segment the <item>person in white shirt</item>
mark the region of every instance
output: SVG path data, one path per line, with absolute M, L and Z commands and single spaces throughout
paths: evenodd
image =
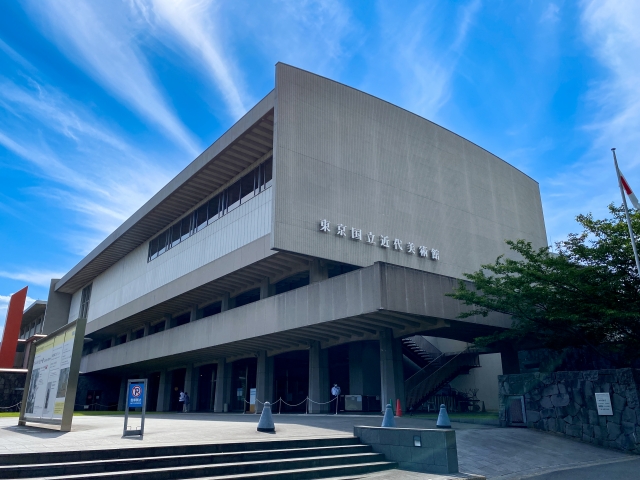
M 180 391 L 179 396 L 179 403 L 180 403 L 182 407 L 181 409 L 184 413 L 185 409 L 185 393 L 182 391 Z

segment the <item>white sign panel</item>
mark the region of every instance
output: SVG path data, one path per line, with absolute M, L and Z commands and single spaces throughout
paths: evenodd
M 598 415 L 613 415 L 612 407 L 611 402 L 610 395 L 607 391 L 607 393 L 595 393 L 596 404 L 598 413 Z
M 65 332 L 37 346 L 35 354 L 25 410 L 25 416 L 26 420 L 51 419 L 61 419 L 63 412 L 69 377 L 75 334 L 75 328 L 71 328 Z

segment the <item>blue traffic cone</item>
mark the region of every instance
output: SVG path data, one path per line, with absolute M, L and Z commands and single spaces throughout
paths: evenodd
M 451 428 L 451 423 L 447 412 L 445 404 L 441 404 L 436 426 L 439 428 Z
M 271 406 L 270 402 L 265 402 L 261 416 L 258 424 L 257 431 L 262 432 L 275 432 L 275 427 L 274 422 L 272 417 Z
M 393 412 L 392 407 L 390 402 L 386 407 L 381 427 L 384 427 L 393 428 L 396 426 Z

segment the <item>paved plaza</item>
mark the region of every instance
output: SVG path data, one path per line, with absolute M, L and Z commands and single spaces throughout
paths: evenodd
M 131 437 L 122 438 L 123 417 L 115 415 L 103 416 L 75 416 L 71 433 L 63 433 L 48 429 L 32 427 L 17 427 L 17 418 L 0 418 L 0 450 L 3 454 L 29 452 L 130 447 L 140 445 L 165 445 L 257 441 L 269 437 L 281 439 L 312 438 L 327 436 L 352 435 L 354 425 L 380 426 L 380 416 L 286 415 L 274 415 L 276 434 L 264 434 L 256 431 L 258 415 L 189 413 L 185 414 L 154 414 L 147 416 L 144 440 Z M 485 476 L 489 479 L 514 479 L 539 477 L 545 479 L 588 478 L 591 473 L 600 472 L 600 478 L 640 478 L 640 461 L 638 457 L 527 429 L 503 428 L 453 422 L 456 431 L 460 471 Z M 418 418 L 403 417 L 397 419 L 397 427 L 435 428 L 435 420 Z M 401 477 L 410 480 L 452 478 L 434 475 L 403 472 Z M 396 471 L 370 475 L 366 478 L 381 480 L 399 478 Z M 130 424 L 136 427 L 138 418 L 134 417 Z M 620 477 L 605 472 L 623 472 Z

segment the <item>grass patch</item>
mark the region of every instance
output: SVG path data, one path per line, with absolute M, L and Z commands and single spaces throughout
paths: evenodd
M 481 420 L 498 420 L 498 412 L 481 412 L 461 413 L 457 413 L 453 412 L 448 414 L 450 419 L 453 420 L 462 420 L 466 419 Z M 433 413 L 422 413 L 414 414 L 413 416 L 418 418 L 437 419 L 439 414 L 435 412 Z

